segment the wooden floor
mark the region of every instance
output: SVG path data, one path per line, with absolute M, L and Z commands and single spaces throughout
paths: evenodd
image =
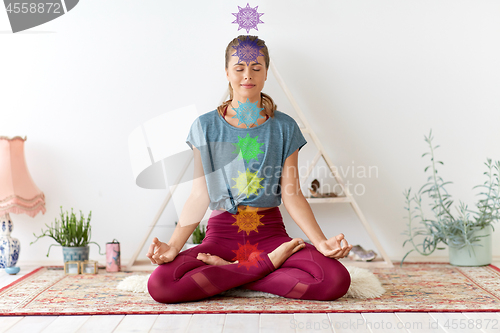
M 35 333 L 40 332 L 58 333 L 85 332 L 195 332 L 236 332 L 240 333 L 267 332 L 403 332 L 500 332 L 500 313 L 483 312 L 473 313 L 466 312 L 460 313 L 352 313 L 306 314 L 302 313 L 288 314 L 199 314 L 153 315 L 104 315 L 82 316 L 0 316 L 0 333 L 5 332 Z M 9 284 L 38 267 L 30 266 L 21 266 L 21 272 L 14 276 L 7 275 L 2 269 L 0 272 L 0 288 Z

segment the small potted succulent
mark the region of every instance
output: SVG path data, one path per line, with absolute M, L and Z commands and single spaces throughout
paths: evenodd
M 488 157 L 485 164 L 488 170 L 484 174 L 488 178 L 483 184 L 472 187 L 483 189 L 478 195 L 482 195 L 482 199 L 478 200 L 477 211 L 470 210 L 462 201 L 457 208 L 457 214 L 452 214 L 451 206 L 453 201 L 444 186 L 452 182 L 444 182 L 438 173 L 436 166 L 445 163 L 435 160 L 434 150 L 440 146 L 432 147 L 432 129 L 429 136 L 424 138 L 430 147 L 430 152 L 424 153 L 422 157 L 430 155 L 431 164 L 425 168 L 424 172 L 431 171 L 426 184 L 410 199 L 411 188 L 404 191 L 408 214 L 408 229 L 405 233 L 408 237 L 403 246 L 408 242 L 414 247 L 403 258 L 401 265 L 409 253 L 416 251 L 422 255 L 427 256 L 433 253 L 435 249 L 445 249 L 439 246 L 440 242 L 448 246 L 450 263 L 457 266 L 480 266 L 490 264 L 492 260 L 492 238 L 493 224 L 500 219 L 500 188 L 499 181 L 500 161 L 493 162 Z M 422 207 L 421 196 L 425 192 L 432 201 L 430 205 L 433 215 L 433 219 L 425 218 Z M 416 203 L 416 215 L 413 216 L 412 202 Z M 414 226 L 416 217 L 420 219 L 420 226 Z M 417 239 L 421 239 L 422 243 L 418 243 Z
M 46 256 L 48 257 L 52 246 L 62 246 L 63 250 L 64 262 L 71 261 L 83 261 L 89 259 L 89 244 L 91 243 L 96 244 L 99 248 L 99 253 L 102 254 L 99 244 L 90 241 L 91 235 L 91 228 L 90 224 L 91 216 L 91 210 L 86 221 L 81 211 L 80 212 L 80 218 L 78 221 L 72 209 L 70 215 L 67 211 L 65 216 L 61 205 L 61 222 L 56 217 L 55 224 L 51 222 L 51 226 L 46 225 L 48 229 L 44 231 L 42 228 L 42 234 L 39 236 L 34 235 L 37 239 L 29 244 L 31 245 L 39 239 L 43 237 L 49 237 L 54 239 L 59 245 L 53 244 L 50 245 Z

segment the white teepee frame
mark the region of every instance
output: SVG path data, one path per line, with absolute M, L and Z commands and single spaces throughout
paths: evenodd
M 352 207 L 380 254 L 383 260 L 378 260 L 370 262 L 361 262 L 346 260 L 341 260 L 344 264 L 361 267 L 393 267 L 392 261 L 390 260 L 371 227 L 362 213 L 354 198 L 345 186 L 344 182 L 340 175 L 336 172 L 334 165 L 325 151 L 321 143 L 310 126 L 306 118 L 281 77 L 276 68 L 273 61 L 271 59 L 270 66 L 272 72 L 304 126 L 300 128 L 303 133 L 308 133 L 318 150 L 301 183 L 301 188 L 304 188 L 305 183 L 314 167 L 322 156 L 328 166 L 338 185 L 340 185 L 345 196 L 329 198 L 307 198 L 308 203 L 350 203 Z M 136 260 L 148 239 L 176 189 L 178 185 L 174 185 L 167 195 L 154 218 L 152 225 L 150 225 L 145 236 L 129 262 L 126 270 L 135 271 L 153 270 L 156 266 L 152 265 L 149 260 Z M 192 155 L 186 163 L 175 183 L 179 184 L 185 172 L 193 159 Z M 221 99 L 221 103 L 225 101 L 228 96 L 228 90 Z

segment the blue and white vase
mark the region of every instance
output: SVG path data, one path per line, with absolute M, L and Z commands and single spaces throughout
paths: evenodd
M 10 237 L 13 227 L 9 214 L 7 213 L 0 217 L 0 268 L 5 268 L 14 267 L 18 261 L 20 250 L 20 243 L 18 239 Z

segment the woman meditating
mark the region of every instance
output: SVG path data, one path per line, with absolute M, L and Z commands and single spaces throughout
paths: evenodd
M 225 56 L 225 67 L 230 93 L 230 98 L 215 110 L 199 116 L 192 125 L 186 141 L 194 153 L 194 177 L 191 193 L 183 208 L 179 221 L 168 243 L 161 242 L 155 236 L 146 256 L 157 265 L 148 282 L 148 291 L 153 299 L 162 303 L 173 303 L 200 300 L 239 286 L 247 289 L 266 292 L 289 298 L 309 300 L 334 300 L 343 296 L 350 286 L 350 274 L 337 259 L 347 256 L 352 246 L 347 243 L 343 234 L 327 239 L 321 230 L 300 188 L 298 166 L 298 152 L 307 142 L 293 118 L 277 110 L 272 98 L 262 92 L 266 79 L 270 61 L 268 49 L 263 41 L 254 36 L 240 36 L 229 43 Z M 206 236 L 201 244 L 182 252 L 180 250 L 206 213 L 207 207 L 212 210 L 207 226 Z M 290 215 L 311 241 L 313 245 L 306 243 L 300 238 L 292 238 L 287 234 L 279 207 L 281 200 Z

